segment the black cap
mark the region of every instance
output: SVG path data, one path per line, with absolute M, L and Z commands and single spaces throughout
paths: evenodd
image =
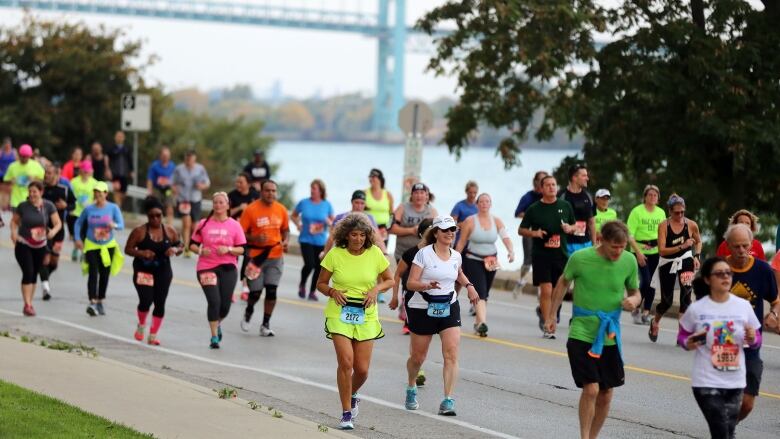
M 430 192 L 428 187 L 423 183 L 415 183 L 412 187 L 411 191 L 414 192 L 414 191 L 423 190 L 427 192 Z
M 353 192 L 351 199 L 351 201 L 358 199 L 365 201 L 366 199 L 366 193 L 362 190 L 357 190 Z

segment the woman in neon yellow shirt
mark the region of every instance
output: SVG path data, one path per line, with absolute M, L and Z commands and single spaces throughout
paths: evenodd
M 667 218 L 663 210 L 657 206 L 660 195 L 660 191 L 656 185 L 646 185 L 643 194 L 643 203 L 635 207 L 629 215 L 627 222 L 630 235 L 629 243 L 636 258 L 639 266 L 640 282 L 640 291 L 642 296 L 643 304 L 641 312 L 637 309 L 631 313 L 635 324 L 649 324 L 651 319 L 649 315 L 655 296 L 655 289 L 650 286 L 652 278 L 659 261 L 658 238 L 658 225 Z

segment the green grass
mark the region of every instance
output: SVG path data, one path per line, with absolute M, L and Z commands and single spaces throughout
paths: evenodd
M 0 438 L 7 439 L 60 438 L 108 438 L 127 439 L 154 438 L 149 434 L 144 434 L 97 416 L 85 412 L 77 408 L 52 398 L 39 394 L 0 380 Z

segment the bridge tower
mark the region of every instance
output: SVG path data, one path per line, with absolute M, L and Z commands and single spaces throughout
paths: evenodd
M 374 103 L 373 126 L 374 132 L 381 136 L 387 133 L 397 131 L 397 114 L 404 104 L 404 89 L 405 47 L 407 29 L 405 22 L 406 11 L 405 4 L 406 0 L 378 0 L 378 18 L 377 23 L 379 30 L 377 37 L 378 42 L 377 63 L 376 93 Z M 391 26 L 390 22 L 390 7 L 392 2 L 394 19 Z

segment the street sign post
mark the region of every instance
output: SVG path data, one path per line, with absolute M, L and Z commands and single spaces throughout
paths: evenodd
M 133 184 L 138 186 L 138 178 L 139 174 L 138 165 L 138 132 L 148 132 L 151 128 L 151 111 L 152 101 L 150 95 L 129 93 L 121 95 L 121 130 L 133 132 L 133 163 L 134 169 Z
M 402 185 L 402 200 L 407 200 L 411 192 L 412 185 L 420 180 L 421 174 L 423 145 L 422 136 L 433 126 L 433 114 L 430 108 L 426 103 L 416 100 L 411 100 L 399 111 L 398 122 L 399 126 L 406 135 L 404 162 L 404 175 Z

